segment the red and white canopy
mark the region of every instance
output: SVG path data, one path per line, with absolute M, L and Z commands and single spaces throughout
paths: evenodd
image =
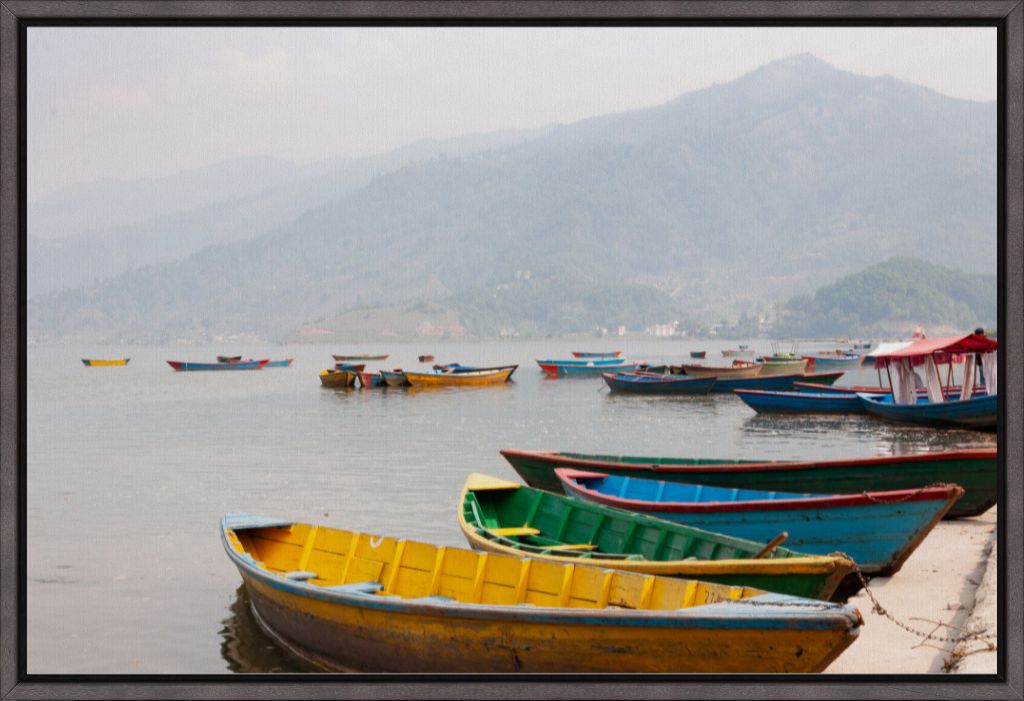
M 963 336 L 952 336 L 915 341 L 904 346 L 874 356 L 876 367 L 886 367 L 890 362 L 905 358 L 915 365 L 923 363 L 928 356 L 934 356 L 935 363 L 963 362 L 963 355 L 969 353 L 986 353 L 996 351 L 998 347 L 997 341 L 981 334 L 971 334 Z

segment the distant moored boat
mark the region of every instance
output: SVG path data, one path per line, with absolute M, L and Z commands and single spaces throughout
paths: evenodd
M 336 388 L 341 387 L 354 387 L 358 376 L 358 371 L 354 370 L 338 369 L 325 369 L 318 374 L 321 382 L 324 387 Z
M 337 361 L 354 361 L 358 360 L 365 361 L 376 361 L 388 359 L 389 354 L 370 355 L 362 354 L 364 355 L 333 355 L 332 357 Z
M 263 359 L 261 360 L 251 360 L 232 362 L 202 363 L 170 360 L 166 361 L 175 371 L 224 371 L 247 370 L 255 370 L 260 369 L 268 363 L 270 359 Z
M 131 358 L 107 359 L 84 359 L 83 357 L 82 361 L 84 365 L 88 367 L 105 366 L 120 366 L 127 365 L 130 359 Z

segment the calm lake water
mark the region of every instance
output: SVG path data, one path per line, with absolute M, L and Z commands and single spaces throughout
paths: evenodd
M 454 512 L 465 476 L 475 471 L 519 481 L 497 450 L 504 447 L 591 452 L 702 457 L 788 459 L 839 458 L 995 445 L 995 433 L 897 427 L 865 417 L 760 417 L 733 396 L 654 398 L 609 395 L 601 378 L 545 380 L 534 359 L 569 357 L 570 350 L 623 349 L 631 360 L 686 362 L 689 350 L 708 349 L 708 363 L 722 362 L 719 351 L 738 342 L 691 341 L 581 342 L 554 340 L 525 342 L 336 344 L 331 346 L 104 348 L 29 347 L 28 352 L 27 665 L 29 673 L 195 673 L 300 671 L 304 668 L 256 628 L 238 574 L 221 548 L 218 522 L 225 512 L 243 511 L 465 547 Z M 459 390 L 332 390 L 322 388 L 316 373 L 332 364 L 331 353 L 392 353 L 388 360 L 367 367 L 421 367 L 415 357 L 430 352 L 441 362 L 488 365 L 520 363 L 510 385 Z M 292 367 L 248 372 L 177 373 L 164 360 L 212 361 L 217 354 L 240 354 L 250 357 L 295 358 Z M 87 368 L 79 361 L 81 357 L 132 357 L 126 367 Z M 874 370 L 844 375 L 838 384 L 876 384 Z M 836 347 L 835 342 L 800 345 L 803 352 Z M 750 341 L 759 352 L 771 352 L 768 342 Z

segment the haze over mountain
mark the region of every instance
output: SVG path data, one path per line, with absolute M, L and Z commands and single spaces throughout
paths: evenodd
M 28 292 L 30 296 L 86 285 L 134 268 L 179 260 L 209 245 L 254 239 L 310 210 L 368 183 L 372 178 L 407 164 L 444 155 L 459 156 L 522 141 L 545 131 L 541 129 L 469 135 L 455 139 L 419 141 L 387 153 L 358 159 L 332 159 L 302 166 L 276 159 L 257 157 L 232 160 L 158 179 L 121 182 L 107 180 L 72 187 L 29 206 Z
M 560 126 L 522 141 L 472 153 L 407 163 L 291 218 L 286 197 L 254 199 L 267 209 L 257 218 L 274 224 L 254 239 L 213 245 L 178 261 L 130 270 L 90 286 L 30 299 L 30 336 L 147 340 L 248 333 L 279 339 L 349 310 L 429 300 L 456 311 L 469 333 L 490 334 L 509 327 L 540 334 L 585 331 L 625 318 L 632 328 L 675 318 L 722 319 L 788 299 L 898 254 L 955 264 L 970 274 L 994 274 L 996 261 L 996 105 L 955 99 L 887 77 L 872 78 L 839 71 L 810 55 L 774 62 L 734 81 L 687 94 L 664 105 Z M 229 228 L 239 208 L 209 211 L 208 226 Z

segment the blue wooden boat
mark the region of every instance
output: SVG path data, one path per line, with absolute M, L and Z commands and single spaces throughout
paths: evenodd
M 199 363 L 195 362 L 179 361 L 174 361 L 170 360 L 166 361 L 175 371 L 223 371 L 246 370 L 255 370 L 264 367 L 269 361 L 267 358 L 260 360 L 251 360 L 232 362 Z
M 549 377 L 572 376 L 592 376 L 615 370 L 631 370 L 635 368 L 635 363 L 628 363 L 618 358 L 588 361 L 542 360 L 535 361 Z
M 572 354 L 575 358 L 591 359 L 600 358 L 616 358 L 621 355 L 622 351 L 598 352 L 587 352 L 573 351 Z
M 931 403 L 927 397 L 919 395 L 915 404 L 902 405 L 894 403 L 893 395 L 872 395 L 864 393 L 859 393 L 855 395 L 866 412 L 884 420 L 895 422 L 936 426 L 961 427 L 980 429 L 995 429 L 997 425 L 998 396 L 977 394 L 966 400 L 952 399 L 939 403 Z
M 290 367 L 294 359 L 292 358 L 285 358 L 287 359 L 275 360 L 271 360 L 266 363 L 263 367 Z
M 741 489 L 642 479 L 558 468 L 555 472 L 568 496 L 624 509 L 714 532 L 752 540 L 770 540 L 786 532 L 786 547 L 811 554 L 843 553 L 853 559 L 863 572 L 887 576 L 895 573 L 964 492 L 958 485 L 935 485 L 918 489 L 852 494 L 804 494 Z
M 601 373 L 610 390 L 618 392 L 665 395 L 702 395 L 710 393 L 715 384 L 717 378 L 692 378 L 685 376 L 668 375 L 655 373 L 635 372 L 626 372 L 622 373 Z
M 728 379 L 718 378 L 712 390 L 714 392 L 732 393 L 738 389 L 781 390 L 790 390 L 794 382 L 804 377 L 802 373 L 783 375 L 760 376 L 745 378 Z
M 706 351 L 690 351 L 690 357 L 696 359 L 706 359 Z
M 832 392 L 814 393 L 807 391 L 775 391 L 738 389 L 733 392 L 749 406 L 759 413 L 835 413 L 839 414 L 866 413 L 856 393 L 836 393 Z

